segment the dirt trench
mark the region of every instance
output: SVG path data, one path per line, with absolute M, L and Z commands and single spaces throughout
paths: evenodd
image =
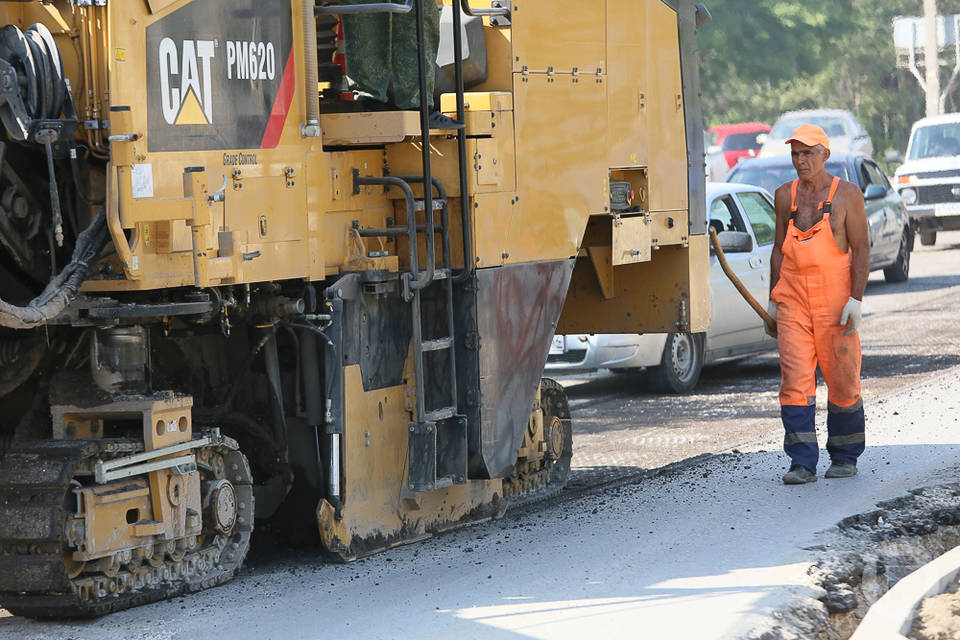
M 817 597 L 804 598 L 774 613 L 770 624 L 744 635 L 744 640 L 845 640 L 853 634 L 869 607 L 903 577 L 960 544 L 960 483 L 913 490 L 906 496 L 878 504 L 875 510 L 846 518 L 822 535 L 822 542 L 807 549 L 818 552 L 820 558 L 808 571 L 821 592 Z

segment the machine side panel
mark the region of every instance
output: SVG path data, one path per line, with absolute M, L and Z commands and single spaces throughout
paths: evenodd
M 515 109 L 517 145 L 517 165 L 519 199 L 509 211 L 500 210 L 500 215 L 509 215 L 510 221 L 503 252 L 504 263 L 529 262 L 575 256 L 589 214 L 603 212 L 607 204 L 606 184 L 608 167 L 606 140 L 606 82 L 602 76 L 579 77 L 571 75 L 515 74 Z M 483 256 L 485 248 L 478 246 L 477 253 Z
M 595 74 L 605 71 L 605 0 L 593 0 L 588 6 L 577 0 L 541 0 L 536 2 L 514 3 L 517 8 L 512 15 L 513 71 L 570 73 L 575 69 L 585 74 Z
M 677 14 L 657 0 L 648 4 L 646 32 L 649 90 L 655 101 L 647 111 L 649 131 L 648 169 L 649 177 L 649 211 L 686 211 L 688 204 L 688 195 L 684 178 L 687 174 L 687 165 L 680 63 L 677 53 L 679 49 L 677 22 Z
M 479 454 L 486 477 L 502 477 L 510 472 L 517 458 L 550 344 L 569 283 L 573 265 L 572 259 L 551 262 L 527 264 L 477 270 L 476 281 L 479 373 L 480 399 L 480 436 L 476 438 L 477 423 L 471 422 L 471 445 L 479 444 L 479 451 L 471 451 L 471 458 Z M 470 367 L 469 361 L 457 366 Z
M 650 108 L 655 108 L 656 97 L 650 94 L 649 81 L 647 42 L 644 32 L 647 22 L 647 2 L 631 0 L 607 0 L 607 51 L 609 146 L 610 167 L 647 166 L 649 142 L 648 119 L 647 114 Z

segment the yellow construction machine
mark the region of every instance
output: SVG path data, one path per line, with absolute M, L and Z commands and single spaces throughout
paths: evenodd
M 448 0 L 440 12 L 437 63 L 425 42 L 426 0 L 334 3 L 309 0 L 0 0 L 0 120 L 7 134 L 0 145 L 0 605 L 17 615 L 48 617 L 96 615 L 224 583 L 244 561 L 256 520 L 309 526 L 326 552 L 347 560 L 504 512 L 511 503 L 558 492 L 569 474 L 572 449 L 570 413 L 562 386 L 540 377 L 555 332 L 703 332 L 709 320 L 708 263 L 695 31 L 706 12 L 685 0 L 495 0 L 489 8 Z M 410 15 L 415 27 L 420 109 L 375 108 L 351 86 L 347 15 Z M 429 74 L 436 74 L 436 104 L 449 128 L 431 128 Z

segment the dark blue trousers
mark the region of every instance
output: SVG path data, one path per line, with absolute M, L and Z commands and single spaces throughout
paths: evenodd
M 827 450 L 832 462 L 839 464 L 854 464 L 865 449 L 865 417 L 861 401 L 850 407 L 829 405 L 827 423 L 828 429 Z M 781 405 L 781 416 L 785 431 L 784 450 L 791 459 L 791 466 L 800 465 L 815 473 L 819 455 L 819 450 L 815 428 L 815 404 L 804 406 Z

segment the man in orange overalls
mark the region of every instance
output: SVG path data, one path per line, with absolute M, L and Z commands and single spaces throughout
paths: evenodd
M 785 429 L 784 450 L 791 459 L 790 471 L 782 477 L 785 484 L 815 483 L 819 450 L 815 431 L 816 369 L 818 364 L 828 389 L 827 448 L 832 463 L 824 477 L 839 478 L 855 476 L 857 458 L 865 449 L 864 414 L 860 392 L 861 345 L 857 331 L 861 320 L 861 303 L 869 272 L 869 243 L 864 201 L 859 187 L 826 173 L 825 164 L 830 155 L 830 141 L 820 126 L 804 125 L 797 128 L 789 140 L 798 179 L 780 186 L 775 193 L 776 233 L 771 259 L 771 287 L 769 311 L 776 321 L 781 370 L 780 404 L 782 421 Z

